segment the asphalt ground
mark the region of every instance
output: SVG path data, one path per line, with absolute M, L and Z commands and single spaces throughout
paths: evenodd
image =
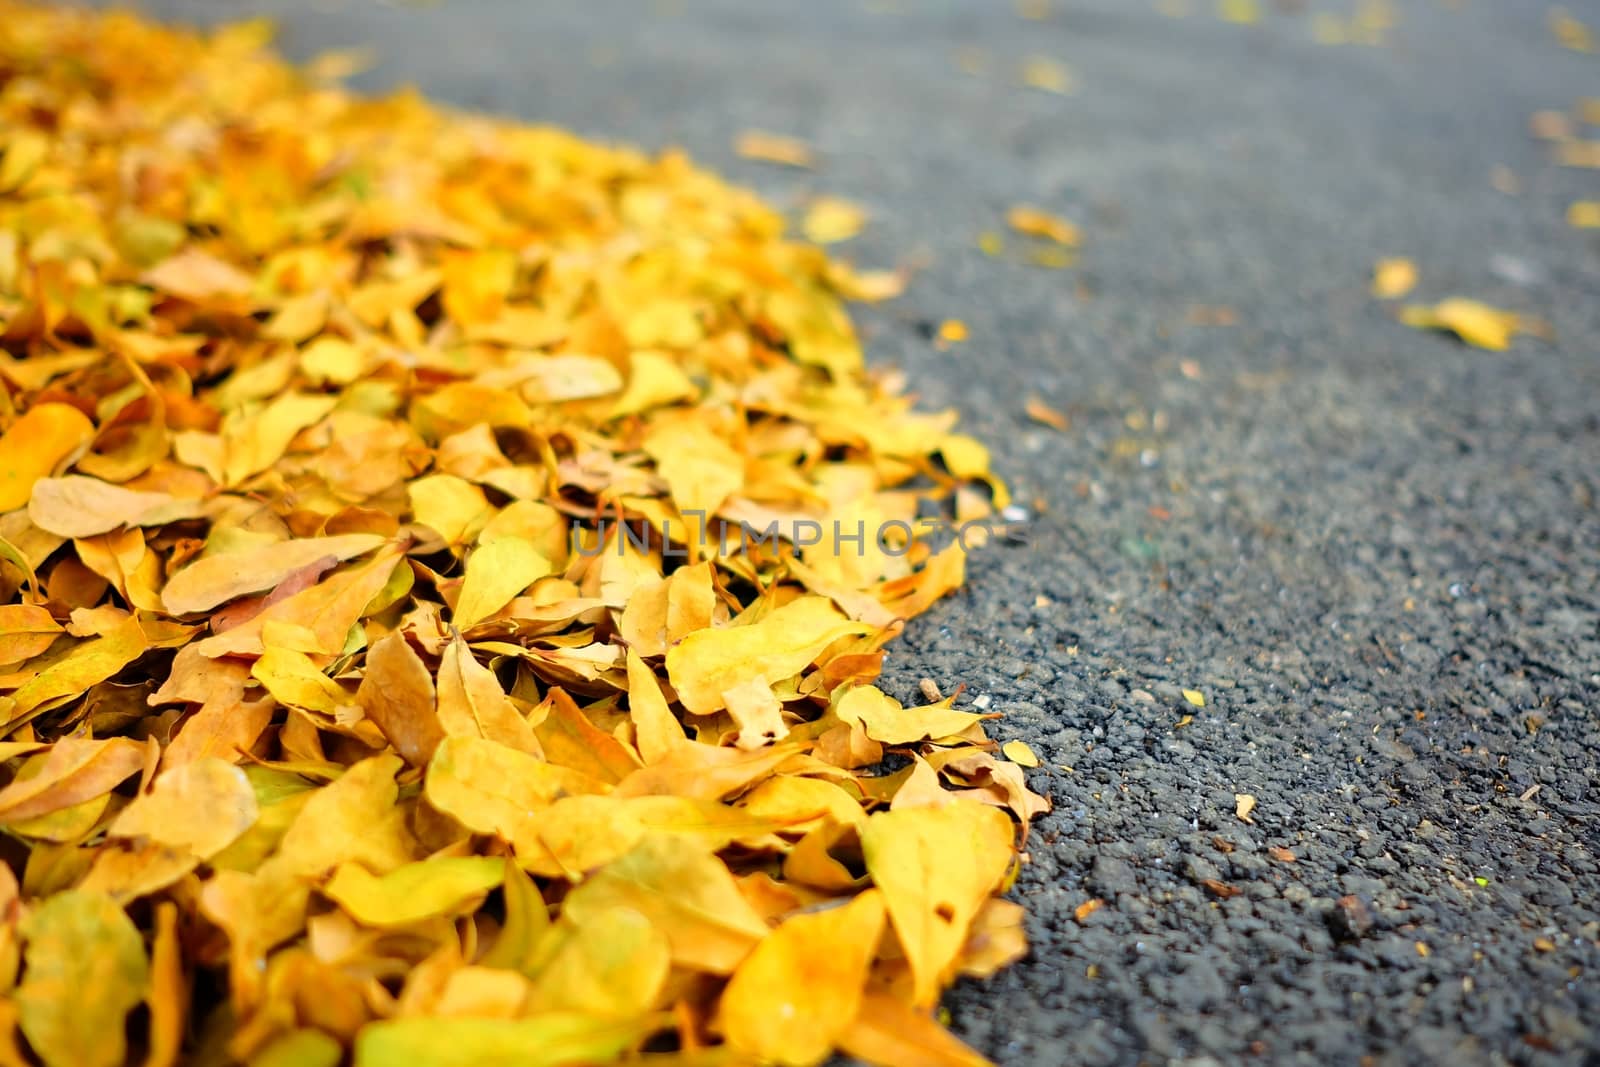
M 868 266 L 921 265 L 906 297 L 859 313 L 873 362 L 902 367 L 927 406 L 957 406 L 1029 509 L 1028 542 L 979 552 L 967 589 L 912 625 L 890 658 L 886 687 L 909 699 L 925 677 L 1005 713 L 999 735 L 1027 740 L 1046 762 L 1032 777 L 1057 807 L 1036 825 L 1015 897 L 1028 906 L 1032 956 L 990 982 L 960 985 L 946 1001 L 957 1032 L 1002 1064 L 1600 1063 L 1600 342 L 1600 236 L 1562 221 L 1569 200 L 1600 199 L 1600 173 L 1557 166 L 1528 131 L 1529 114 L 1600 94 L 1600 59 L 1558 45 L 1542 2 L 1395 2 L 1383 45 L 1318 43 L 1315 14 L 1352 8 L 1314 0 L 1238 25 L 1201 0 L 1181 19 L 1144 0 L 1058 0 L 1036 20 L 1003 3 L 866 0 L 395 4 L 303 0 L 254 4 L 146 2 L 150 14 L 208 22 L 249 10 L 278 15 L 290 55 L 369 44 L 380 62 L 356 83 L 374 90 L 410 81 L 437 98 L 656 148 L 673 144 L 788 206 L 824 191 L 867 204 L 874 222 L 842 253 Z M 1422 272 L 1417 300 L 1466 295 L 1540 319 L 1549 329 L 1497 354 L 1404 326 L 1367 289 L 1375 259 L 1409 255 Z M 1039 267 L 1014 237 L 998 257 L 977 247 L 1015 202 L 1037 203 L 1081 224 L 1085 247 L 1071 269 Z M 822 158 L 814 172 L 737 159 L 732 140 L 747 127 L 804 137 Z M 1020 85 L 1019 70 L 1034 55 L 1067 64 L 1074 89 L 1066 96 Z M 1033 395 L 1071 418 L 1064 432 L 1026 417 Z M 940 348 L 934 331 L 948 317 L 967 323 L 970 340 Z M 1573 15 L 1600 28 L 1600 4 L 1568 2 Z M 1257 798 L 1249 823 L 1236 816 L 1236 793 Z

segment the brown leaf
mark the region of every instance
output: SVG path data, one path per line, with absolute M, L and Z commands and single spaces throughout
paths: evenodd
M 367 653 L 365 673 L 354 700 L 406 761 L 413 766 L 425 766 L 446 734 L 438 714 L 432 674 L 401 633 L 391 633 L 374 644 Z

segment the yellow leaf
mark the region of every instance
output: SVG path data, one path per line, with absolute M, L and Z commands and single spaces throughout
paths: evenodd
M 266 650 L 263 631 L 274 623 L 303 632 L 307 644 L 298 651 L 328 655 L 342 651 L 351 627 L 361 618 L 370 603 L 388 584 L 402 555 L 402 547 L 391 542 L 368 561 L 331 574 L 310 588 L 273 602 L 244 622 L 196 643 L 195 647 L 206 657 L 261 655 Z
M 504 875 L 504 862 L 496 857 L 440 857 L 404 866 L 377 878 L 357 863 L 346 863 L 339 866 L 321 891 L 360 923 L 377 928 L 400 927 L 438 916 L 452 917 L 477 905 L 488 892 L 500 884 Z
M 1256 0 L 1218 0 L 1218 17 L 1225 21 L 1240 24 L 1253 24 L 1260 20 L 1260 12 Z
M 493 510 L 482 490 L 463 479 L 453 475 L 439 474 L 412 481 L 407 488 L 412 514 L 417 522 L 434 530 L 451 546 L 469 543 L 477 532 L 493 515 Z
M 1042 764 L 1038 757 L 1026 743 L 1019 740 L 1014 740 L 1003 744 L 1002 750 L 1006 757 L 1014 763 L 1025 767 L 1034 768 L 1038 767 Z
M 530 725 L 508 698 L 495 675 L 476 660 L 465 640 L 457 636 L 445 647 L 437 674 L 437 706 L 439 723 L 446 735 L 486 739 L 535 756 L 542 756 L 542 749 Z
M 366 670 L 354 700 L 406 761 L 414 766 L 425 766 L 444 737 L 444 731 L 439 722 L 432 674 L 400 632 L 393 632 L 378 641 L 367 651 Z
M 1489 350 L 1502 351 L 1510 348 L 1511 338 L 1521 325 L 1520 317 L 1515 313 L 1494 308 L 1476 301 L 1452 296 L 1433 307 L 1409 306 L 1402 311 L 1402 321 L 1414 327 L 1450 331 L 1468 344 Z
M 7 786 L 0 790 L 0 824 L 18 823 L 67 809 L 105 795 L 141 768 L 145 761 L 145 747 L 127 738 L 92 739 L 69 737 L 55 742 L 43 753 L 30 757 Z
M 1047 239 L 1063 246 L 1076 247 L 1080 240 L 1079 230 L 1072 223 L 1030 205 L 1016 205 L 1007 212 L 1007 223 L 1016 231 L 1025 235 Z
M 865 996 L 859 1016 L 840 1038 L 842 1051 L 871 1063 L 892 1064 L 896 1067 L 991 1067 L 990 1062 L 946 1030 L 926 1012 L 916 1010 L 890 994 L 873 992 Z
M 241 297 L 250 295 L 254 286 L 252 278 L 232 265 L 194 246 L 190 246 L 146 271 L 142 277 L 144 283 L 164 292 L 202 304 L 216 297 Z
M 286 706 L 318 712 L 331 718 L 336 717 L 341 709 L 355 705 L 354 697 L 317 667 L 310 657 L 299 651 L 268 646 L 251 667 L 250 674 L 280 703 Z
M 608 864 L 577 886 L 566 899 L 563 913 L 581 923 L 620 905 L 637 911 L 667 937 L 675 964 L 716 974 L 729 974 L 767 932 L 767 925 L 740 892 L 725 864 L 706 848 L 678 835 L 650 834 L 624 856 Z
M 950 978 L 974 917 L 1005 875 L 1014 855 L 1012 820 L 1001 810 L 969 801 L 957 801 L 951 804 L 874 813 L 859 833 L 868 874 L 882 890 L 889 915 L 912 970 L 914 1004 L 930 1008 Z M 963 857 L 960 863 L 949 862 L 952 856 Z
M 465 575 L 452 620 L 459 629 L 467 630 L 496 613 L 527 587 L 551 572 L 550 563 L 526 541 L 515 538 L 503 538 L 478 546 L 468 557 Z
M 429 803 L 477 833 L 495 834 L 508 842 L 517 836 L 525 822 L 562 795 L 603 791 L 605 785 L 579 773 L 494 742 L 466 736 L 450 736 L 439 744 L 425 776 L 425 792 Z
M 860 723 L 869 738 L 887 744 L 908 744 L 923 740 L 942 738 L 959 734 L 983 720 L 979 714 L 953 711 L 946 702 L 923 707 L 907 708 L 874 686 L 856 686 L 845 691 L 840 695 L 834 710 L 840 720 L 847 723 Z
M 802 168 L 812 168 L 815 164 L 814 154 L 809 145 L 799 139 L 755 130 L 740 133 L 735 142 L 735 152 L 744 158 Z
M 126 1054 L 123 1019 L 144 998 L 148 967 L 141 935 L 126 914 L 107 897 L 69 889 L 40 902 L 22 919 L 19 929 L 26 942 L 24 976 L 14 995 L 22 1031 L 47 1067 L 120 1067 Z
M 41 479 L 53 475 L 59 467 L 88 445 L 96 433 L 93 423 L 74 406 L 58 403 L 36 404 L 9 426 L 0 440 L 0 512 L 11 511 L 28 503 L 35 484 Z
M 1073 79 L 1067 67 L 1058 61 L 1042 56 L 1034 56 L 1026 59 L 1021 68 L 1021 81 L 1026 86 L 1057 94 L 1067 94 L 1073 90 Z
M 180 498 L 163 493 L 131 490 L 81 475 L 69 475 L 61 478 L 45 478 L 34 483 L 28 510 L 29 518 L 39 528 L 62 537 L 75 538 L 90 537 L 122 527 L 155 526 L 204 515 L 204 501 Z
M 273 465 L 282 457 L 295 437 L 303 430 L 319 421 L 336 407 L 337 397 L 289 393 L 275 398 L 259 410 L 227 419 L 222 429 L 223 477 L 227 485 L 235 485 Z
M 514 283 L 516 266 L 515 255 L 508 249 L 445 251 L 442 256 L 444 304 L 446 313 L 457 322 L 466 325 L 492 320 L 498 316 Z
M 699 512 L 698 519 L 701 524 L 716 514 L 730 495 L 740 489 L 744 482 L 744 460 L 730 445 L 697 418 L 658 419 L 643 442 L 643 448 L 656 462 L 658 471 L 667 482 L 679 511 L 688 517 L 689 527 L 679 535 L 689 539 L 691 553 L 697 554 L 696 532 L 700 527 L 695 518 L 687 515 L 691 509 Z
M 1253 823 L 1252 813 L 1257 805 L 1257 798 L 1249 794 L 1235 794 L 1236 808 L 1236 817 L 1247 823 Z
M 1194 707 L 1204 708 L 1206 705 L 1206 699 L 1204 695 L 1201 691 L 1193 689 L 1183 689 L 1182 694 L 1185 700 Z
M 45 608 L 28 604 L 0 605 L 0 665 L 18 662 L 45 652 L 64 630 Z
M 666 1021 L 652 1017 L 615 1022 L 579 1013 L 549 1013 L 527 1019 L 449 1018 L 414 1018 L 385 1020 L 365 1025 L 356 1037 L 354 1067 L 552 1067 L 611 1062 Z
M 695 396 L 699 391 L 677 362 L 660 352 L 636 351 L 629 355 L 629 373 L 624 391 L 610 410 L 609 417 L 615 418 L 648 410 Z
M 1380 299 L 1395 299 L 1404 296 L 1414 288 L 1418 280 L 1418 272 L 1414 262 L 1405 258 L 1388 258 L 1377 261 L 1371 286 L 1372 295 Z
M 503 897 L 505 920 L 496 939 L 482 958 L 481 964 L 486 967 L 508 969 L 530 977 L 538 972 L 542 956 L 543 936 L 551 925 L 548 908 L 534 882 L 508 858 L 504 863 Z
M 732 1046 L 766 1061 L 799 1067 L 823 1062 L 859 1012 L 868 973 L 886 918 L 881 892 L 869 890 L 842 904 L 817 912 L 792 916 L 760 942 L 734 973 L 722 997 L 722 1026 Z
M 288 540 L 257 547 L 205 556 L 174 574 L 162 590 L 162 603 L 168 612 L 176 615 L 205 611 L 247 594 L 273 589 L 294 573 L 323 560 L 342 562 L 377 548 L 386 539 L 376 534 L 355 533 L 337 536 Z
M 1600 201 L 1574 201 L 1569 205 L 1566 215 L 1566 219 L 1569 225 L 1575 228 L 1586 229 L 1593 229 L 1600 228 Z
M 147 650 L 149 643 L 137 619 L 129 618 L 98 636 L 68 647 L 58 656 L 52 651 L 49 665 L 40 665 L 32 676 L 12 693 L 9 710 L 3 715 L 5 722 L 15 722 L 37 709 L 48 708 L 65 699 L 78 696 L 115 675 Z
M 156 777 L 149 792 L 141 794 L 114 819 L 108 831 L 114 837 L 143 839 L 206 861 L 231 844 L 253 826 L 259 813 L 255 792 L 243 770 L 224 760 L 208 757 L 164 770 Z
M 829 244 L 848 240 L 859 234 L 867 221 L 867 213 L 860 205 L 835 197 L 821 197 L 811 202 L 802 221 L 802 229 L 807 239 L 818 244 Z
M 688 742 L 681 724 L 668 707 L 654 674 L 633 650 L 629 650 L 627 660 L 629 713 L 635 727 L 636 743 L 641 757 L 646 764 L 659 763 Z
M 726 706 L 726 692 L 758 680 L 769 685 L 790 677 L 809 665 L 824 648 L 841 638 L 870 631 L 870 627 L 849 620 L 829 599 L 818 596 L 804 596 L 776 609 L 757 622 L 694 632 L 667 652 L 667 672 L 685 708 L 696 714 L 709 714 Z
M 143 1067 L 173 1067 L 179 1058 L 189 1012 L 189 986 L 184 971 L 182 951 L 178 929 L 178 908 L 172 902 L 162 902 L 155 909 L 155 934 L 151 951 L 149 985 L 146 997 L 150 1012 L 149 1045 Z
M 581 923 L 566 915 L 541 939 L 541 962 L 533 979 L 526 1010 L 531 1014 L 567 1011 L 623 1020 L 647 1014 L 657 1003 L 671 968 L 671 949 L 664 935 L 643 915 L 626 905 L 585 912 Z

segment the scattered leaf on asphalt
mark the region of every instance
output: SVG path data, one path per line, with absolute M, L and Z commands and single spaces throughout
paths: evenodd
M 846 241 L 858 235 L 866 224 L 868 216 L 864 208 L 850 201 L 835 197 L 820 197 L 809 204 L 802 222 L 802 231 L 808 240 L 821 244 L 828 244 Z
M 1235 793 L 1236 809 L 1235 813 L 1237 818 L 1246 823 L 1253 823 L 1252 813 L 1257 805 L 1257 798 L 1250 794 Z
M 1193 689 L 1183 689 L 1182 694 L 1184 698 L 1189 704 L 1198 708 L 1204 708 L 1207 702 L 1205 696 L 1201 691 Z
M 1076 247 L 1080 240 L 1079 231 L 1074 224 L 1033 206 L 1017 205 L 1008 210 L 1007 221 L 1013 230 L 1024 235 L 1046 239 L 1070 247 Z
M 1002 747 L 1002 751 L 1010 761 L 1024 767 L 1035 768 L 1040 766 L 1041 762 L 1036 754 L 1026 743 L 1019 740 L 1014 740 L 1005 743 Z
M 1252 24 L 1258 21 L 1260 17 L 1260 10 L 1256 0 L 1218 0 L 1217 9 L 1219 18 L 1229 22 L 1240 24 Z
M 1405 296 L 1416 286 L 1418 279 L 1418 271 L 1413 261 L 1405 258 L 1387 258 L 1378 261 L 1375 267 L 1371 288 L 1372 295 L 1379 299 L 1394 299 Z
M 1569 205 L 1566 215 L 1566 219 L 1569 225 L 1575 228 L 1588 229 L 1600 228 L 1600 201 L 1575 201 Z
M 1510 347 L 1512 336 L 1524 325 L 1516 313 L 1495 308 L 1477 301 L 1453 296 L 1433 306 L 1409 305 L 1401 311 L 1401 321 L 1413 327 L 1451 332 L 1468 345 L 1501 352 Z
M 809 145 L 797 138 L 751 129 L 740 134 L 735 141 L 735 152 L 744 158 L 805 169 L 813 168 L 816 163 L 815 154 Z
M 1036 396 L 1030 396 L 1025 402 L 1025 411 L 1028 416 L 1035 421 L 1060 431 L 1065 432 L 1070 429 L 1070 420 L 1067 415 L 1052 407 Z
M 1024 60 L 1020 73 L 1020 79 L 1023 85 L 1051 93 L 1062 95 L 1070 93 L 1073 87 L 1073 78 L 1065 64 L 1051 58 L 1040 56 L 1033 56 Z
M 1561 46 L 1578 52 L 1591 53 L 1596 50 L 1596 38 L 1594 32 L 1586 25 L 1563 8 L 1556 8 L 1549 13 L 1549 25 L 1552 33 Z

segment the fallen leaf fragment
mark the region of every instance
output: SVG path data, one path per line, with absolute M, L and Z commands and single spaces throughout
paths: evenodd
M 1030 396 L 1025 403 L 1025 411 L 1028 416 L 1035 421 L 1060 431 L 1065 432 L 1070 429 L 1070 420 L 1068 416 L 1047 404 L 1041 399 L 1035 396 Z
M 1105 906 L 1104 900 L 1097 898 L 1093 898 L 1077 906 L 1074 911 L 1075 920 L 1081 924 L 1087 921 L 1088 917 Z
M 1566 218 L 1569 225 L 1575 228 L 1586 229 L 1595 229 L 1600 228 L 1600 201 L 1573 201 L 1567 209 Z
M 1596 39 L 1593 31 L 1564 8 L 1555 8 L 1549 14 L 1548 20 L 1551 31 L 1560 45 L 1571 50 L 1584 53 L 1593 53 L 1596 49 Z
M 1008 759 L 1017 764 L 1026 767 L 1035 768 L 1041 765 L 1039 758 L 1025 742 L 1016 740 L 1004 743 L 1002 750 Z
M 1067 67 L 1059 61 L 1044 56 L 1033 56 L 1024 60 L 1020 73 L 1020 80 L 1025 86 L 1056 94 L 1063 95 L 1072 92 L 1073 80 Z
M 1236 24 L 1253 24 L 1260 20 L 1260 10 L 1255 0 L 1218 0 L 1217 11 L 1219 19 Z
M 1418 280 L 1418 271 L 1413 261 L 1403 258 L 1388 258 L 1377 261 L 1371 286 L 1372 295 L 1379 299 L 1396 299 L 1404 296 L 1414 288 Z
M 830 244 L 846 241 L 858 235 L 865 225 L 868 217 L 864 208 L 857 204 L 835 197 L 822 197 L 813 201 L 809 206 L 802 221 L 802 230 L 808 240 L 821 244 Z
M 800 168 L 808 169 L 815 166 L 815 156 L 810 146 L 800 139 L 761 131 L 752 130 L 741 133 L 735 141 L 735 152 L 744 158 Z
M 1024 235 L 1046 239 L 1067 247 L 1076 247 L 1080 240 L 1079 231 L 1074 224 L 1035 207 L 1027 205 L 1016 205 L 1007 212 L 1007 221 L 1013 230 Z
M 1204 708 L 1207 702 L 1205 696 L 1201 691 L 1193 689 L 1183 689 L 1182 694 L 1185 700 L 1191 705 L 1200 708 Z
M 1238 819 L 1247 823 L 1253 823 L 1252 813 L 1257 805 L 1257 798 L 1250 794 L 1235 793 L 1236 808 L 1235 813 Z
M 1412 305 L 1401 310 L 1401 321 L 1413 327 L 1446 331 L 1454 334 L 1464 342 L 1473 346 L 1494 351 L 1504 351 L 1510 347 L 1512 337 L 1523 325 L 1522 317 L 1515 313 L 1494 308 L 1477 301 L 1453 296 L 1432 307 Z

